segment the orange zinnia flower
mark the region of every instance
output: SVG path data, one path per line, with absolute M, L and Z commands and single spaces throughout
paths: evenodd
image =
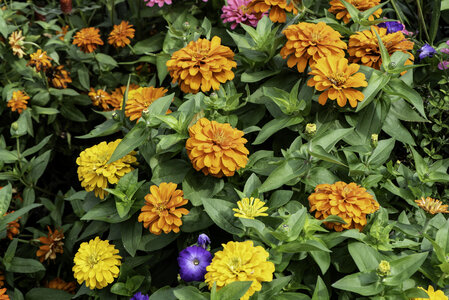
M 126 90 L 126 86 L 122 86 L 115 89 L 115 90 L 110 93 L 109 105 L 111 106 L 113 110 L 121 109 L 122 107 L 123 98 L 125 94 Z M 128 93 L 133 90 L 134 90 L 140 87 L 139 86 L 135 84 L 130 84 L 129 86 Z
M 20 225 L 18 222 L 21 217 L 20 217 L 15 220 L 8 223 L 7 228 L 7 237 L 11 240 L 12 240 L 14 236 L 18 235 L 20 232 L 19 227 L 20 229 Z M 11 211 L 6 213 L 5 213 L 4 217 L 5 216 L 14 212 L 15 211 Z
M 90 93 L 89 91 L 88 95 L 91 99 L 94 106 L 102 107 L 105 111 L 111 110 L 109 106 L 110 100 L 110 94 L 105 91 L 101 89 L 96 90 L 92 88 L 90 88 Z
M 410 55 L 410 59 L 406 63 L 406 65 L 411 64 L 414 57 L 407 51 L 413 49 L 414 43 L 406 39 L 401 31 L 387 34 L 387 28 L 380 28 L 376 26 L 371 26 L 371 29 L 356 33 L 350 36 L 348 46 L 348 52 L 350 56 L 350 60 L 353 62 L 362 64 L 379 70 L 382 63 L 380 51 L 377 38 L 375 31 L 378 33 L 390 56 L 397 51 L 401 51 Z
M 10 300 L 9 296 L 6 293 L 7 289 L 5 288 L 1 289 L 0 290 L 0 300 Z
M 53 67 L 47 70 L 46 75 L 49 81 L 53 87 L 61 89 L 67 88 L 67 84 L 72 82 L 69 72 L 65 70 L 63 65 Z
M 362 101 L 364 98 L 364 94 L 356 89 L 358 87 L 366 87 L 368 84 L 363 73 L 357 73 L 360 67 L 358 64 L 352 64 L 348 65 L 348 60 L 344 58 L 340 58 L 335 56 L 321 58 L 315 65 L 311 66 L 312 70 L 309 74 L 314 76 L 307 82 L 307 86 L 314 86 L 316 90 L 323 91 L 317 100 L 322 106 L 326 103 L 328 98 L 332 100 L 337 100 L 337 102 L 340 107 L 344 107 L 349 100 L 351 107 L 357 107 L 357 101 Z
M 186 147 L 188 156 L 192 162 L 193 166 L 197 171 L 201 171 L 206 175 L 210 174 L 216 177 L 229 176 L 233 176 L 236 171 L 246 166 L 249 152 L 244 145 L 247 141 L 243 136 L 244 132 L 233 128 L 228 123 L 222 124 L 202 117 L 196 124 L 189 128 L 189 133 L 190 137 L 186 143 Z
M 188 200 L 183 198 L 183 190 L 177 190 L 177 184 L 173 183 L 167 183 L 163 182 L 158 186 L 154 185 L 150 187 L 150 194 L 145 195 L 145 205 L 141 208 L 141 212 L 138 217 L 138 222 L 143 222 L 143 226 L 149 229 L 151 233 L 158 235 L 163 231 L 166 234 L 172 231 L 176 233 L 179 232 L 179 228 L 182 224 L 181 216 L 190 213 L 186 208 L 179 208 L 188 203 Z
M 73 44 L 76 45 L 81 48 L 81 50 L 85 53 L 90 53 L 94 51 L 97 47 L 97 45 L 102 45 L 104 44 L 102 40 L 101 39 L 99 32 L 100 32 L 98 28 L 90 27 L 86 28 L 84 28 L 77 32 L 74 37 Z
M 66 282 L 60 278 L 57 277 L 50 281 L 45 284 L 45 287 L 48 288 L 56 289 L 65 291 L 72 294 L 75 294 L 76 287 L 76 283 L 74 282 Z
M 172 83 L 178 82 L 182 91 L 186 93 L 197 93 L 201 89 L 204 93 L 211 89 L 218 90 L 221 83 L 234 79 L 234 73 L 230 70 L 238 65 L 233 60 L 234 54 L 230 48 L 221 45 L 221 39 L 215 35 L 211 41 L 204 39 L 198 39 L 196 42 L 192 41 L 185 47 L 173 53 L 171 58 L 166 64 L 172 78 Z
M 341 217 L 347 224 L 328 222 L 324 222 L 325 226 L 331 229 L 333 228 L 337 231 L 341 231 L 344 229 L 350 229 L 355 228 L 361 231 L 367 222 L 366 217 L 367 214 L 373 213 L 379 209 L 379 205 L 372 195 L 367 192 L 366 189 L 361 187 L 355 183 L 351 183 L 347 184 L 340 181 L 333 184 L 321 184 L 316 186 L 315 191 L 308 198 L 310 206 L 310 212 L 315 211 L 315 217 L 322 220 L 331 215 L 335 215 Z
M 449 205 L 444 205 L 441 201 L 434 199 L 430 197 L 426 197 L 426 198 L 422 197 L 421 199 L 415 201 L 420 208 L 433 215 L 433 214 L 442 213 L 449 213 L 448 206 Z
M 351 17 L 349 13 L 346 8 L 340 0 L 333 0 L 330 3 L 331 7 L 329 8 L 329 12 L 333 13 L 339 21 L 342 17 L 345 24 L 350 21 Z M 381 0 L 345 0 L 351 4 L 361 12 L 365 11 L 375 6 L 379 5 Z M 379 18 L 382 12 L 380 8 L 374 12 L 369 18 L 370 21 L 374 20 L 374 17 Z
M 39 241 L 45 245 L 40 246 L 39 250 L 37 250 L 36 255 L 42 263 L 45 260 L 52 259 L 52 260 L 56 259 L 56 253 L 63 253 L 63 247 L 64 243 L 63 243 L 62 239 L 64 239 L 64 235 L 62 231 L 58 231 L 56 228 L 53 233 L 49 226 L 47 226 L 49 232 L 47 237 L 44 236 L 39 238 Z
M 12 49 L 14 55 L 19 56 L 17 57 L 22 58 L 25 53 L 23 50 L 23 42 L 24 38 L 22 35 L 22 30 L 18 30 L 20 31 L 15 31 L 10 35 L 9 39 L 9 43 Z
M 63 41 L 64 41 L 65 36 L 69 30 L 69 25 L 64 25 L 66 26 L 61 27 L 61 31 L 56 31 L 57 36 L 58 35 L 60 34 L 62 35 L 58 38 Z
M 346 56 L 344 51 L 347 47 L 345 42 L 341 41 L 341 37 L 340 33 L 336 31 L 329 26 L 322 22 L 315 24 L 302 22 L 296 25 L 290 25 L 282 33 L 287 37 L 287 41 L 285 45 L 281 50 L 280 54 L 284 59 L 290 56 L 287 62 L 288 66 L 292 67 L 296 65 L 299 72 L 304 72 L 308 62 L 312 64 L 322 57 L 335 56 L 342 57 Z
M 296 15 L 298 12 L 294 4 L 295 0 L 291 0 L 287 6 L 287 0 L 254 0 L 248 4 L 246 8 L 250 11 L 253 11 L 257 13 L 265 13 L 269 11 L 269 17 L 272 22 L 277 22 L 282 23 L 286 22 L 286 12 L 292 12 Z
M 7 106 L 11 108 L 12 112 L 17 110 L 19 114 L 21 114 L 23 110 L 27 109 L 27 105 L 28 101 L 30 98 L 28 95 L 21 91 L 14 91 L 11 99 L 7 101 Z
M 133 90 L 128 93 L 128 99 L 126 103 L 125 110 L 125 115 L 130 118 L 131 121 L 138 119 L 142 116 L 142 111 L 146 109 L 156 100 L 164 96 L 168 90 L 164 88 L 144 87 L 140 87 L 134 90 Z M 167 113 L 171 113 L 171 110 L 168 110 Z
M 51 62 L 52 58 L 51 58 L 47 55 L 46 51 L 42 51 L 40 48 L 36 52 L 30 55 L 30 60 L 27 64 L 28 66 L 35 67 L 36 71 L 39 72 L 42 70 L 44 71 L 51 67 Z
M 130 39 L 134 38 L 134 34 L 135 30 L 131 27 L 134 25 L 130 25 L 127 21 L 123 21 L 118 25 L 114 25 L 113 29 L 110 34 L 108 38 L 108 43 L 112 45 L 117 48 L 126 46 L 127 45 L 131 43 Z

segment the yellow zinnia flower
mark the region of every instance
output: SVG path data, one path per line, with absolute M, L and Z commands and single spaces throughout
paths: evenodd
M 30 59 L 28 63 L 27 64 L 28 66 L 35 67 L 36 71 L 39 72 L 42 70 L 45 71 L 52 66 L 51 63 L 52 58 L 51 58 L 47 55 L 46 51 L 43 51 L 39 48 L 36 52 L 30 55 Z
M 130 39 L 134 38 L 134 34 L 135 30 L 131 27 L 134 27 L 127 22 L 129 21 L 123 21 L 118 25 L 114 25 L 113 29 L 110 34 L 108 38 L 108 43 L 112 45 L 117 48 L 126 46 L 127 45 L 131 43 Z
M 372 195 L 368 193 L 365 189 L 354 183 L 347 184 L 340 181 L 333 184 L 321 184 L 316 186 L 315 191 L 308 198 L 310 206 L 310 212 L 316 211 L 315 216 L 318 219 L 324 219 L 331 215 L 335 215 L 341 217 L 347 224 L 328 222 L 324 222 L 326 226 L 331 229 L 333 228 L 337 231 L 341 231 L 344 229 L 350 229 L 355 228 L 359 230 L 363 229 L 367 222 L 366 217 L 367 214 L 373 213 L 379 209 L 379 205 Z
M 84 53 L 90 53 L 94 51 L 96 49 L 98 45 L 102 45 L 104 44 L 102 40 L 101 39 L 99 32 L 100 32 L 98 28 L 90 27 L 86 28 L 84 28 L 77 32 L 74 37 L 73 44 L 78 46 Z
M 11 108 L 11 111 L 16 111 L 16 109 L 19 114 L 21 114 L 23 110 L 27 109 L 27 105 L 28 101 L 30 98 L 26 93 L 19 90 L 20 91 L 14 91 L 11 99 L 7 101 L 7 106 Z
M 82 151 L 76 161 L 78 165 L 78 177 L 82 186 L 89 192 L 94 191 L 96 196 L 99 196 L 102 200 L 108 193 L 103 189 L 108 187 L 108 183 L 112 184 L 116 184 L 119 180 L 122 177 L 133 170 L 132 164 L 136 163 L 136 152 L 133 151 L 121 158 L 111 163 L 107 163 L 120 142 L 122 139 L 117 139 L 116 141 L 107 143 L 105 141 L 93 146 Z
M 172 231 L 176 233 L 179 232 L 179 228 L 182 224 L 181 216 L 190 213 L 186 208 L 179 208 L 188 203 L 188 200 L 183 198 L 183 190 L 177 190 L 177 184 L 173 183 L 167 183 L 163 182 L 158 186 L 154 185 L 150 187 L 150 194 L 145 195 L 145 205 L 141 208 L 141 212 L 138 217 L 138 222 L 143 222 L 143 226 L 149 229 L 151 233 L 158 235 L 164 231 L 164 233 L 168 233 Z
M 53 87 L 61 89 L 67 88 L 67 84 L 72 82 L 69 72 L 65 70 L 63 65 L 59 65 L 61 66 L 53 67 L 47 70 L 46 75 L 49 81 Z
M 299 2 L 296 0 L 291 0 L 289 4 L 287 4 L 287 0 L 252 0 L 247 6 L 248 11 L 253 11 L 257 13 L 265 13 L 269 11 L 269 17 L 271 21 L 275 23 L 275 22 L 284 23 L 286 22 L 286 12 L 292 12 L 296 15 L 298 12 L 293 2 Z
M 9 43 L 12 49 L 14 55 L 19 56 L 17 57 L 22 58 L 25 53 L 23 50 L 23 42 L 24 38 L 22 35 L 22 30 L 18 30 L 20 31 L 15 31 L 10 35 L 9 39 Z
M 414 59 L 413 55 L 407 51 L 413 49 L 414 43 L 406 39 L 401 31 L 387 34 L 387 28 L 380 28 L 376 26 L 371 26 L 371 29 L 356 33 L 350 36 L 348 46 L 348 54 L 349 52 L 351 62 L 359 63 L 379 70 L 382 63 L 380 51 L 376 34 L 376 30 L 379 35 L 390 56 L 396 51 L 400 51 L 409 54 L 410 58 L 405 64 L 408 65 L 412 64 L 412 60 Z
M 329 2 L 331 6 L 329 9 L 329 12 L 333 13 L 339 21 L 342 17 L 345 24 L 350 21 L 351 17 L 349 13 L 346 8 L 340 0 L 333 0 Z M 351 4 L 361 12 L 365 11 L 375 6 L 379 5 L 381 0 L 345 0 Z M 380 8 L 374 12 L 369 18 L 370 21 L 374 20 L 374 16 L 378 19 L 383 11 Z
M 140 87 L 131 91 L 129 91 L 128 95 L 128 99 L 126 103 L 125 110 L 125 115 L 130 118 L 131 121 L 138 119 L 142 116 L 142 111 L 146 109 L 156 100 L 164 96 L 168 90 L 164 88 L 155 88 L 151 86 L 149 87 Z M 171 113 L 171 110 L 168 110 L 167 113 Z
M 221 83 L 234 79 L 234 73 L 230 70 L 236 67 L 237 63 L 233 60 L 234 54 L 230 48 L 222 45 L 220 37 L 214 36 L 211 41 L 204 39 L 200 39 L 191 42 L 185 47 L 173 53 L 171 58 L 166 64 L 171 77 L 173 78 L 172 83 L 178 82 L 182 91 L 186 93 L 196 93 L 200 90 L 206 92 L 212 90 L 218 90 Z
M 422 197 L 421 199 L 415 201 L 420 208 L 433 215 L 433 214 L 442 213 L 449 213 L 448 206 L 449 205 L 444 205 L 441 201 L 434 199 L 430 197 L 426 197 L 426 198 Z
M 206 267 L 207 272 L 205 275 L 205 281 L 211 289 L 215 281 L 218 290 L 231 283 L 237 281 L 252 281 L 251 285 L 241 300 L 248 300 L 256 291 L 260 291 L 262 287 L 261 282 L 269 282 L 273 280 L 273 274 L 275 267 L 273 263 L 268 260 L 269 254 L 262 246 L 254 246 L 252 241 L 238 242 L 231 241 L 226 244 L 222 244 L 224 250 L 216 252 L 210 265 Z
M 357 73 L 360 67 L 358 64 L 352 64 L 348 65 L 348 60 L 344 58 L 340 58 L 335 56 L 321 58 L 315 65 L 311 66 L 312 70 L 309 74 L 314 76 L 307 82 L 307 86 L 314 86 L 316 90 L 323 91 L 317 101 L 323 106 L 327 101 L 327 99 L 336 100 L 340 107 L 344 107 L 348 100 L 352 108 L 357 106 L 357 101 L 361 101 L 365 98 L 363 93 L 355 89 L 359 87 L 366 87 L 368 84 L 363 73 Z
M 269 208 L 264 206 L 265 202 L 262 201 L 258 198 L 251 197 L 250 199 L 246 198 L 244 198 L 237 202 L 238 208 L 233 208 L 233 211 L 237 212 L 233 215 L 236 217 L 250 219 L 255 219 L 255 217 L 262 216 L 268 216 L 268 214 L 264 213 Z
M 280 52 L 281 56 L 285 59 L 289 56 L 287 63 L 290 68 L 296 65 L 299 72 L 303 72 L 305 69 L 308 63 L 313 64 L 319 59 L 323 57 L 335 56 L 342 57 L 346 56 L 344 51 L 347 47 L 345 42 L 341 41 L 341 37 L 340 33 L 336 31 L 329 26 L 322 22 L 315 24 L 302 22 L 296 25 L 290 25 L 282 33 L 287 37 L 287 41 Z
M 121 256 L 117 255 L 119 252 L 114 245 L 109 244 L 109 240 L 102 240 L 97 236 L 96 238 L 87 242 L 83 242 L 80 246 L 76 255 L 75 253 L 73 270 L 75 279 L 81 284 L 85 282 L 86 286 L 92 289 L 96 288 L 101 289 L 114 281 L 114 278 L 118 277 L 119 273 L 119 267 L 121 263 Z
M 186 143 L 186 147 L 187 153 L 194 167 L 197 171 L 201 171 L 206 175 L 210 174 L 216 177 L 229 176 L 233 176 L 236 171 L 246 166 L 249 152 L 244 145 L 247 141 L 243 138 L 244 132 L 233 128 L 228 123 L 222 124 L 215 121 L 210 121 L 205 118 L 201 118 L 196 124 L 189 128 L 189 133 L 190 137 Z
M 427 293 L 428 294 L 428 298 L 412 298 L 412 300 L 447 300 L 449 299 L 444 293 L 442 290 L 439 290 L 435 291 L 433 287 L 430 285 L 429 285 L 427 290 L 421 287 L 418 288 L 421 289 Z

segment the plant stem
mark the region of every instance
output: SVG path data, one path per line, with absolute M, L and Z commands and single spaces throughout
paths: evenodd
M 416 1 L 418 8 L 418 14 L 420 22 L 421 25 L 425 35 L 428 42 L 430 42 L 430 38 L 428 33 L 424 18 L 422 11 L 422 9 L 421 0 L 416 0 Z

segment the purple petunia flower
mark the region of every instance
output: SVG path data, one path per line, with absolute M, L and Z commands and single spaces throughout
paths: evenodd
M 438 64 L 438 68 L 441 70 L 444 70 L 449 68 L 449 61 L 443 61 Z
M 212 259 L 212 254 L 206 250 L 201 247 L 195 246 L 190 246 L 180 252 L 178 259 L 178 264 L 181 270 L 179 271 L 181 279 L 186 282 L 195 281 L 203 281 L 206 273 L 206 267 L 211 263 Z
M 389 21 L 381 23 L 380 24 L 379 22 L 378 27 L 385 28 L 387 29 L 387 34 L 390 34 L 396 32 L 401 31 L 406 28 L 405 27 L 401 22 L 397 21 Z
M 421 60 L 427 57 L 432 57 L 436 52 L 436 51 L 433 47 L 426 43 L 425 45 L 418 50 L 420 52 L 419 56 L 420 60 Z
M 252 0 L 228 0 L 228 5 L 222 7 L 222 13 L 221 18 L 223 19 L 223 23 L 231 23 L 231 29 L 235 29 L 238 24 L 242 23 L 249 26 L 256 27 L 258 22 L 264 15 L 259 13 L 259 14 L 251 12 L 247 10 L 247 6 Z
M 197 241 L 197 245 L 203 248 L 204 249 L 206 249 L 209 244 L 210 246 L 211 241 L 209 237 L 205 234 L 200 234 Z
M 131 300 L 149 300 L 149 296 L 147 295 L 142 294 L 141 292 L 138 292 L 132 296 L 133 297 L 129 299 Z

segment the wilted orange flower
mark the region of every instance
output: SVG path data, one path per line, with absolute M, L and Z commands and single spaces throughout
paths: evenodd
M 292 67 L 296 65 L 299 72 L 304 72 L 308 62 L 312 64 L 322 57 L 335 56 L 342 57 L 346 56 L 344 51 L 347 47 L 345 42 L 341 41 L 341 37 L 340 33 L 336 31 L 329 26 L 322 22 L 315 24 L 302 22 L 296 25 L 290 25 L 282 33 L 287 37 L 287 41 L 280 53 L 284 59 L 290 56 L 287 62 L 288 66 Z
M 77 32 L 74 37 L 73 44 L 76 45 L 81 48 L 82 51 L 86 53 L 90 53 L 94 51 L 97 47 L 98 45 L 102 45 L 104 44 L 102 40 L 101 39 L 99 32 L 100 32 L 98 28 L 90 27 L 86 28 L 84 28 Z
M 128 99 L 126 103 L 125 110 L 125 115 L 130 118 L 131 121 L 138 119 L 142 116 L 142 111 L 146 109 L 156 100 L 164 96 L 168 90 L 164 88 L 144 87 L 140 87 L 128 92 Z M 171 113 L 171 110 L 168 110 L 167 113 Z
M 69 72 L 65 70 L 63 65 L 53 67 L 47 70 L 46 75 L 48 79 L 52 86 L 56 88 L 63 89 L 67 88 L 67 84 L 72 82 Z
M 134 34 L 135 30 L 131 27 L 134 27 L 127 22 L 129 21 L 123 21 L 118 25 L 114 25 L 113 29 L 110 34 L 108 38 L 108 43 L 112 45 L 117 48 L 126 46 L 127 45 L 131 43 L 130 39 L 134 38 Z
M 35 67 L 36 71 L 39 72 L 42 70 L 44 71 L 51 67 L 51 62 L 52 58 L 51 58 L 47 55 L 46 51 L 43 51 L 39 48 L 36 52 L 30 55 L 30 59 L 28 63 L 27 64 L 28 66 Z
M 19 114 L 21 114 L 23 110 L 27 109 L 27 105 L 28 101 L 30 98 L 26 93 L 19 90 L 20 91 L 14 91 L 11 99 L 7 101 L 7 106 L 11 108 L 12 112 L 17 110 Z
M 196 42 L 192 41 L 185 47 L 173 53 L 171 58 L 166 64 L 172 78 L 172 83 L 178 82 L 182 91 L 186 93 L 197 93 L 201 89 L 204 93 L 211 89 L 218 90 L 221 83 L 234 79 L 234 73 L 230 70 L 238 65 L 233 60 L 234 54 L 230 48 L 222 45 L 220 37 L 214 36 L 211 41 L 204 39 L 198 39 Z
M 22 30 L 18 30 L 20 31 L 15 31 L 10 35 L 9 39 L 9 43 L 12 49 L 14 55 L 19 56 L 17 57 L 22 58 L 25 53 L 23 50 L 23 42 L 24 38 L 22 35 Z
M 421 199 L 415 201 L 420 208 L 431 214 L 444 213 L 449 213 L 448 206 L 449 205 L 444 205 L 441 201 L 434 199 L 430 197 L 426 197 L 426 198 L 422 197 Z
M 14 236 L 18 235 L 20 232 L 19 227 L 20 229 L 20 225 L 18 222 L 21 217 L 20 217 L 15 220 L 8 223 L 7 228 L 7 237 L 11 240 L 12 240 Z M 14 212 L 15 211 L 11 211 L 6 213 L 5 213 L 4 217 L 5 216 Z
M 4 286 L 5 276 L 3 272 L 3 271 L 0 270 L 0 288 Z
M 63 41 L 64 41 L 65 36 L 69 30 L 69 25 L 64 25 L 66 26 L 61 27 L 61 31 L 56 31 L 57 36 L 58 35 L 60 34 L 62 35 L 58 38 Z
M 298 1 L 296 0 L 291 0 L 289 4 L 287 4 L 287 0 L 254 0 L 248 4 L 246 8 L 250 11 L 253 11 L 257 13 L 265 13 L 269 11 L 269 17 L 272 22 L 277 22 L 282 23 L 286 22 L 286 12 L 292 12 L 296 15 L 298 11 L 293 3 Z
M 96 90 L 92 88 L 90 88 L 90 92 L 88 94 L 92 101 L 93 105 L 100 107 L 101 107 L 106 111 L 110 110 L 109 104 L 110 102 L 110 94 L 105 91 L 101 89 Z
M 49 232 L 47 236 L 39 237 L 39 241 L 45 245 L 40 246 L 39 250 L 37 250 L 36 255 L 42 263 L 45 260 L 52 259 L 52 260 L 56 259 L 56 254 L 58 253 L 63 254 L 63 247 L 64 243 L 63 242 L 64 236 L 63 232 L 55 229 L 53 233 L 49 226 L 47 226 Z
M 48 288 L 56 289 L 65 291 L 72 294 L 75 294 L 76 286 L 76 282 L 66 282 L 60 278 L 58 277 L 50 281 L 45 284 L 45 287 Z
M 1 289 L 0 290 L 0 300 L 10 300 L 9 296 L 6 293 L 7 289 L 5 288 Z
M 201 118 L 196 124 L 189 128 L 189 133 L 190 137 L 186 143 L 186 147 L 188 156 L 192 162 L 193 166 L 197 171 L 201 171 L 206 175 L 210 174 L 216 177 L 229 176 L 233 176 L 236 171 L 246 166 L 249 152 L 244 145 L 247 141 L 243 136 L 245 132 L 232 128 L 229 123 L 222 124 L 215 121 L 210 121 L 205 118 Z
M 121 109 L 122 107 L 123 98 L 126 91 L 126 86 L 122 86 L 117 88 L 113 91 L 110 94 L 109 104 L 113 110 Z M 140 87 L 139 86 L 135 84 L 130 84 L 129 86 L 128 93 L 133 90 L 134 90 Z
M 366 217 L 367 214 L 373 213 L 379 209 L 379 205 L 372 195 L 367 192 L 366 189 L 361 187 L 355 183 L 347 183 L 339 181 L 333 184 L 321 184 L 316 186 L 315 191 L 308 198 L 310 205 L 310 212 L 315 211 L 315 217 L 322 220 L 331 215 L 335 215 L 341 217 L 347 224 L 328 222 L 323 222 L 327 227 L 338 231 L 355 228 L 361 231 L 367 222 Z
M 337 19 L 343 19 L 345 24 L 350 21 L 351 17 L 349 13 L 346 8 L 340 0 L 333 0 L 329 2 L 331 6 L 328 11 L 335 14 Z M 381 0 L 345 0 L 351 4 L 361 12 L 365 11 L 375 6 L 379 5 Z M 378 19 L 383 11 L 380 8 L 374 12 L 369 18 L 370 21 L 374 20 L 374 16 Z
M 307 82 L 307 86 L 314 86 L 316 90 L 323 91 L 317 100 L 322 106 L 326 103 L 328 98 L 332 100 L 337 100 L 337 102 L 340 107 L 344 107 L 348 100 L 352 108 L 357 106 L 357 101 L 361 101 L 365 98 L 363 93 L 355 89 L 359 87 L 366 87 L 368 84 L 363 73 L 357 73 L 360 67 L 358 64 L 349 64 L 347 59 L 334 56 L 320 58 L 316 64 L 312 66 L 312 70 L 309 74 L 314 76 Z
M 380 28 L 376 26 L 371 26 L 371 29 L 356 33 L 350 36 L 348 46 L 348 52 L 350 56 L 350 61 L 368 66 L 379 70 L 382 63 L 380 51 L 377 38 L 375 31 L 377 31 L 390 56 L 397 51 L 408 53 L 410 58 L 405 64 L 412 64 L 412 60 L 414 59 L 413 55 L 407 51 L 413 49 L 414 43 L 406 39 L 401 31 L 387 34 L 387 28 Z
M 183 198 L 183 190 L 177 190 L 177 184 L 173 183 L 167 183 L 163 182 L 158 186 L 154 185 L 150 187 L 150 194 L 145 195 L 145 205 L 141 208 L 141 212 L 138 217 L 138 222 L 143 222 L 143 226 L 149 229 L 151 233 L 158 235 L 162 233 L 162 231 L 167 234 L 172 231 L 176 233 L 179 232 L 179 228 L 182 224 L 181 216 L 190 213 L 186 208 L 179 208 L 188 203 L 188 200 Z

